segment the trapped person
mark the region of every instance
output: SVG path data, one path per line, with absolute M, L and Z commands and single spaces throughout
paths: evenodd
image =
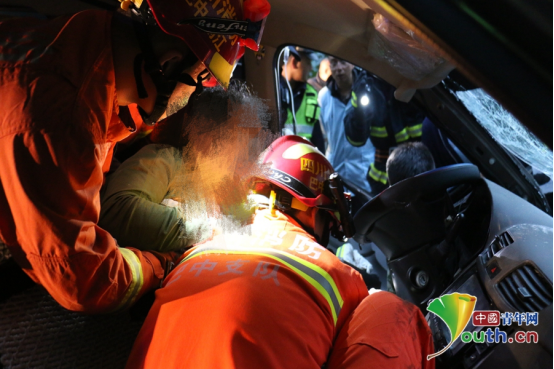
M 108 171 L 115 143 L 127 137 L 136 126 L 125 126 L 117 116 L 121 107 L 136 103 L 145 123 L 152 124 L 182 107 L 194 89 L 199 88 L 209 72 L 222 84 L 227 84 L 237 56 L 242 54 L 244 44 L 257 49 L 263 21 L 270 10 L 266 0 L 226 1 L 231 13 L 212 4 L 206 8 L 206 16 L 215 22 L 229 22 L 220 18 L 233 14 L 234 21 L 249 20 L 254 23 L 244 42 L 227 43 L 220 50 L 216 46 L 212 30 L 203 30 L 193 25 L 202 20 L 192 2 L 148 0 L 122 2 L 131 18 L 111 11 L 91 10 L 47 20 L 20 18 L 1 22 L 0 67 L 0 157 L 0 235 L 17 263 L 36 282 L 44 286 L 54 299 L 67 309 L 92 313 L 112 311 L 128 307 L 143 293 L 159 286 L 174 255 L 140 251 L 123 247 L 106 231 L 97 225 L 100 209 L 99 193 L 104 173 Z M 217 35 L 236 40 L 237 35 Z
M 435 169 L 435 163 L 432 155 L 429 149 L 421 142 L 409 142 L 398 146 L 392 152 L 386 163 L 386 169 L 389 183 L 392 185 L 403 180 L 431 170 Z
M 220 207 L 237 221 L 244 222 L 252 215 L 246 211 L 238 213 L 225 202 L 231 192 L 228 187 L 233 178 L 244 178 L 257 168 L 257 156 L 267 144 L 263 138 L 271 136 L 265 131 L 272 116 L 263 102 L 255 96 L 242 84 L 234 84 L 226 91 L 221 88 L 209 88 L 193 98 L 186 107 L 157 126 L 151 136 L 156 143 L 147 145 L 126 161 L 112 174 L 108 176 L 102 198 L 99 225 L 105 229 L 121 243 L 135 247 L 141 250 L 176 251 L 211 238 Z M 226 193 L 225 197 L 217 198 L 217 192 Z M 243 190 L 242 198 L 245 202 L 247 193 Z M 201 153 L 200 144 L 207 146 Z M 234 202 L 237 198 L 229 198 Z

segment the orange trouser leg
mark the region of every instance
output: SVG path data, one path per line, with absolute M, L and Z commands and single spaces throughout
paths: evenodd
M 435 365 L 434 360 L 427 361 L 426 356 L 433 353 L 434 349 L 431 332 L 421 311 L 414 305 L 403 300 L 391 293 L 381 291 L 366 297 L 354 311 L 337 337 L 328 361 L 327 369 L 385 368 L 389 369 L 400 368 L 416 368 L 433 369 Z

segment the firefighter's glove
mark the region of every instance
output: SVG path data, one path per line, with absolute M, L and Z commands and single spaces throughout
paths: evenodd
M 161 265 L 164 269 L 164 273 L 163 277 L 160 281 L 160 288 L 164 280 L 177 264 L 178 259 L 183 255 L 179 252 L 160 252 L 149 250 L 148 252 L 152 254 L 159 260 Z

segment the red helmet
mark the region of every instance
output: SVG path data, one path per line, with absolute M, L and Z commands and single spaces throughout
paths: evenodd
M 270 10 L 270 5 L 266 0 L 146 0 L 157 23 L 164 32 L 181 38 L 193 52 L 204 64 L 221 85 L 227 88 L 233 68 L 236 62 L 244 53 L 245 46 L 257 51 L 267 16 Z M 144 0 L 132 0 L 133 4 L 139 9 Z M 122 7 L 129 6 L 130 0 L 121 0 Z
M 278 138 L 261 154 L 261 163 L 269 166 L 268 170 L 259 176 L 264 182 L 254 181 L 254 191 L 262 193 L 267 190 L 267 182 L 272 184 L 287 192 L 293 199 L 282 196 L 271 190 L 270 203 L 270 208 L 276 207 L 285 210 L 292 208 L 305 211 L 310 207 L 322 208 L 315 214 L 315 224 L 314 235 L 320 244 L 327 245 L 330 231 L 338 239 L 354 236 L 355 230 L 349 208 L 350 195 L 345 194 L 340 177 L 322 153 L 309 141 L 299 136 L 289 135 Z
M 320 151 L 309 141 L 299 136 L 289 135 L 278 138 L 261 155 L 262 163 L 271 165 L 269 169 L 261 178 L 285 190 L 302 203 L 309 207 L 319 207 L 332 206 L 335 202 L 324 193 L 325 182 L 334 171 L 330 163 Z

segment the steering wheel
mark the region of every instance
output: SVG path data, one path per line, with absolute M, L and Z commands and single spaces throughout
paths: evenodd
M 424 244 L 432 242 L 445 236 L 445 219 L 449 216 L 447 209 L 451 205 L 446 192 L 448 188 L 464 184 L 474 184 L 483 181 L 477 167 L 471 164 L 457 164 L 440 168 L 400 181 L 382 192 L 364 205 L 356 214 L 354 218 L 354 224 L 357 231 L 353 239 L 360 243 L 375 242 L 384 253 L 388 260 L 399 257 Z

